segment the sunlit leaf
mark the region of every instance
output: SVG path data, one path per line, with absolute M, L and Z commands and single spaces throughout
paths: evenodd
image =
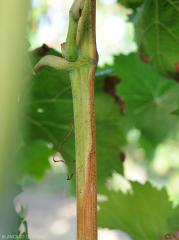
M 16 178 L 17 181 L 22 181 L 25 175 L 29 174 L 28 175 L 38 180 L 42 179 L 47 169 L 50 169 L 50 165 L 48 159 L 49 156 L 53 155 L 53 150 L 48 148 L 48 147 L 44 141 L 39 141 L 36 140 L 21 148 L 16 155 L 14 165 L 15 163 L 16 170 L 14 174 Z
M 145 0 L 118 0 L 118 2 L 125 6 L 125 7 L 134 9 L 134 10 L 140 6 L 144 1 Z
M 170 114 L 178 105 L 179 101 L 179 86 L 177 82 L 169 80 L 166 78 L 159 76 L 150 66 L 145 63 L 141 62 L 139 57 L 136 53 L 132 53 L 127 56 L 121 55 L 115 57 L 114 65 L 113 68 L 115 72 L 109 75 L 116 75 L 121 79 L 121 83 L 117 86 L 117 90 L 118 94 L 124 101 L 126 105 L 125 117 L 121 118 L 122 124 L 121 128 L 128 130 L 134 127 L 138 128 L 141 132 L 143 137 L 146 139 L 145 142 L 149 142 L 154 146 L 175 132 L 177 128 L 178 124 L 178 117 Z M 104 70 L 110 68 L 110 66 L 105 66 Z
M 149 183 L 142 185 L 136 182 L 132 183 L 133 191 L 135 193 L 125 195 L 120 192 L 116 192 L 105 189 L 99 193 L 104 195 L 108 197 L 108 201 L 102 203 L 98 203 L 100 207 L 98 214 L 98 219 L 99 227 L 114 229 L 119 229 L 129 234 L 133 240 L 161 240 L 168 233 L 172 233 L 178 230 L 179 220 L 179 207 L 172 209 L 172 203 L 168 201 L 168 197 L 165 188 L 159 191 L 151 186 Z
M 178 20 L 179 18 L 179 2 L 174 0 L 166 0 L 160 1 L 150 0 L 146 0 L 138 12 L 137 17 L 135 21 L 136 40 L 139 48 L 140 54 L 143 60 L 150 62 L 157 72 L 168 77 L 171 77 L 179 81 L 179 30 L 178 32 L 179 24 Z

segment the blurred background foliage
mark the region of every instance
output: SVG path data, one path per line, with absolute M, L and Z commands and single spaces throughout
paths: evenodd
M 109 75 L 117 75 L 122 79 L 122 83 L 117 86 L 117 93 L 126 102 L 126 115 L 122 121 L 122 130 L 126 129 L 126 133 L 128 144 L 125 148 L 126 159 L 125 160 L 125 174 L 133 180 L 140 180 L 140 174 L 144 179 L 140 181 L 150 179 L 161 187 L 167 185 L 172 199 L 177 203 L 179 197 L 178 188 L 175 188 L 178 172 L 179 163 L 178 144 L 178 117 L 172 116 L 168 114 L 176 109 L 178 105 L 178 86 L 174 81 L 170 81 L 157 75 L 149 66 L 141 62 L 135 54 L 130 57 L 126 57 L 122 56 L 114 58 L 114 55 L 127 54 L 137 51 L 137 46 L 135 42 L 134 29 L 134 25 L 130 18 L 131 15 L 138 12 L 140 6 L 144 1 L 139 0 L 127 1 L 118 0 L 119 4 L 114 0 L 106 0 L 97 1 L 97 42 L 99 57 L 99 64 L 98 73 L 111 68 L 115 71 Z M 72 1 L 50 0 L 43 1 L 33 0 L 28 18 L 28 38 L 31 44 L 30 51 L 40 46 L 44 43 L 50 47 L 52 47 L 59 52 L 61 51 L 61 43 L 65 42 L 68 26 L 68 12 L 71 5 Z M 154 46 L 156 41 L 152 41 Z M 140 81 L 140 85 L 135 83 Z M 136 93 L 131 97 L 131 93 Z M 98 99 L 97 93 L 95 98 Z M 130 126 L 125 127 L 126 124 Z
M 133 240 L 148 239 L 161 239 L 169 231 L 177 231 L 179 219 L 178 213 L 179 193 L 179 124 L 178 117 L 179 95 L 179 84 L 169 77 L 177 79 L 178 75 L 177 55 L 178 51 L 177 19 L 179 19 L 178 4 L 173 1 L 166 10 L 165 3 L 158 10 L 158 15 L 146 14 L 147 11 L 157 12 L 153 0 L 97 0 L 97 45 L 99 56 L 99 64 L 96 75 L 95 90 L 98 184 L 98 192 L 103 196 L 100 201 L 110 200 L 100 204 L 99 219 L 99 226 L 114 229 L 119 229 L 128 233 Z M 33 78 L 24 91 L 23 99 L 20 103 L 19 120 L 19 136 L 21 148 L 16 154 L 13 165 L 16 181 L 22 188 L 54 193 L 61 192 L 66 189 L 68 195 L 75 195 L 75 177 L 70 181 L 66 181 L 66 173 L 72 174 L 75 168 L 73 164 L 67 167 L 62 163 L 54 164 L 51 157 L 71 129 L 70 119 L 73 115 L 72 98 L 68 74 L 46 67 Z M 47 54 L 61 56 L 61 43 L 65 42 L 68 26 L 68 12 L 73 1 L 51 0 L 33 0 L 28 13 L 26 35 L 30 43 L 29 55 L 33 67 L 39 61 L 41 57 Z M 69 138 L 56 157 L 70 162 L 75 159 L 74 132 Z M 29 62 L 26 57 L 27 65 L 26 72 L 30 73 L 32 70 Z M 175 43 L 171 50 L 170 44 L 171 40 Z M 166 21 L 174 16 L 175 21 Z M 118 207 L 122 200 L 122 210 Z M 171 62 L 168 70 L 167 61 Z M 174 211 L 171 206 L 177 207 Z M 150 26 L 151 20 L 155 22 Z M 143 36 L 143 42 L 139 42 Z M 168 202 L 168 197 L 172 202 Z M 158 25 L 159 29 L 155 32 Z M 168 57 L 166 62 L 166 53 Z M 132 183 L 136 181 L 140 183 Z

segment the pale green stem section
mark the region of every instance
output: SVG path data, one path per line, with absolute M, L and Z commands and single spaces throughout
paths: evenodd
M 78 179 L 79 189 L 80 194 L 83 194 L 83 192 L 85 177 L 84 171 L 87 159 L 88 158 L 91 147 L 92 142 L 91 137 L 90 113 L 90 109 L 89 100 L 90 97 L 89 94 L 88 79 L 89 67 L 85 67 L 85 68 L 74 71 L 70 74 L 71 83 L 72 87 L 73 97 L 74 118 L 75 124 L 75 138 L 76 160 L 76 168 Z M 77 197 L 81 198 L 81 196 L 77 194 Z

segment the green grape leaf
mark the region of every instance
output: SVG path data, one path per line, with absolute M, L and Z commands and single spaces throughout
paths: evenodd
M 165 234 L 174 232 L 178 230 L 179 220 L 179 207 L 172 209 L 172 203 L 168 201 L 168 197 L 165 188 L 159 191 L 151 186 L 148 182 L 144 186 L 136 182 L 131 183 L 133 188 L 133 194 L 129 194 L 125 195 L 123 193 L 119 192 L 110 191 L 105 188 L 105 190 L 98 192 L 108 197 L 108 201 L 102 203 L 98 203 L 100 209 L 98 213 L 98 223 L 99 227 L 107 228 L 112 229 L 119 229 L 128 233 L 133 240 L 158 240 L 164 238 Z
M 21 182 L 26 174 L 37 180 L 38 180 L 42 179 L 45 173 L 46 169 L 50 169 L 50 165 L 48 159 L 49 156 L 53 155 L 53 150 L 48 147 L 46 142 L 38 140 L 36 140 L 21 148 L 16 155 L 14 163 L 15 166 L 18 166 L 18 168 L 15 168 L 16 170 L 14 174 L 16 179 L 16 180 Z
M 178 32 L 179 24 L 178 20 L 179 18 L 179 2 L 173 0 L 167 1 L 169 0 L 158 1 L 150 0 L 146 0 L 140 9 L 136 17 L 135 22 L 135 33 L 137 44 L 139 49 L 139 53 L 144 61 L 150 62 L 154 69 L 161 74 L 170 78 L 173 78 L 179 81 L 179 30 Z
M 127 131 L 134 127 L 138 128 L 142 132 L 142 136 L 145 138 L 145 142 L 150 142 L 154 146 L 155 146 L 177 130 L 178 122 L 178 117 L 170 114 L 177 107 L 179 103 L 179 86 L 176 82 L 160 76 L 145 63 L 141 62 L 139 57 L 136 53 L 132 53 L 127 56 L 121 55 L 115 57 L 113 69 L 116 71 L 109 75 L 116 75 L 120 78 L 121 82 L 117 87 L 117 92 L 119 96 L 123 99 L 126 105 L 125 116 L 121 120 L 121 128 Z M 103 70 L 110 68 L 110 66 L 105 66 Z M 99 68 L 98 71 L 102 71 Z
M 145 1 L 143 0 L 118 0 L 118 2 L 126 7 L 131 8 L 135 10 L 136 10 L 136 8 L 140 7 L 140 5 Z
M 54 152 L 62 143 L 64 139 L 71 130 L 71 125 L 70 120 L 73 116 L 73 107 L 71 87 L 69 76 L 68 74 L 54 69 L 50 67 L 46 67 L 37 74 L 32 81 L 29 87 L 29 91 L 23 105 L 21 107 L 20 126 L 23 137 L 27 147 L 30 144 L 38 139 L 52 143 Z M 95 97 L 96 119 L 97 156 L 98 180 L 103 181 L 107 176 L 111 175 L 111 171 L 114 169 L 122 174 L 123 168 L 119 155 L 121 151 L 121 147 L 126 144 L 126 141 L 123 133 L 118 123 L 118 119 L 120 118 L 120 114 L 119 107 L 114 104 L 114 100 L 107 94 L 103 91 L 104 80 L 104 76 L 97 76 L 95 83 Z M 75 137 L 73 132 L 60 150 L 61 153 L 66 162 L 72 162 L 75 158 Z M 44 54 L 52 55 L 62 56 L 57 52 L 44 46 L 36 50 L 33 54 L 32 62 L 34 66 Z M 75 164 L 68 165 L 70 175 L 75 171 Z M 71 181 L 75 181 L 74 176 Z M 42 158 L 38 161 L 44 161 Z M 56 163 L 60 165 L 64 163 Z

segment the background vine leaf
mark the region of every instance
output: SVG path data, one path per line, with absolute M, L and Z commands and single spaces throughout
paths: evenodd
M 160 240 L 164 237 L 166 233 L 170 233 L 174 232 L 178 230 L 179 220 L 179 207 L 172 209 L 172 203 L 168 201 L 168 197 L 165 188 L 159 191 L 151 186 L 148 182 L 144 185 L 134 182 L 132 185 L 134 193 L 125 195 L 123 193 L 119 192 L 110 191 L 105 188 L 104 190 L 99 192 L 100 193 L 107 196 L 109 200 L 103 203 L 98 203 L 100 207 L 98 214 L 98 218 L 99 226 L 105 228 L 115 229 L 119 229 L 124 231 L 130 235 L 133 240 Z
M 53 156 L 54 151 L 48 147 L 46 142 L 38 140 L 36 140 L 21 148 L 18 152 L 15 157 L 14 165 L 19 167 L 20 168 L 15 168 L 16 170 L 14 174 L 17 182 L 22 182 L 25 175 L 28 175 L 37 180 L 39 180 L 43 178 L 46 170 L 51 168 L 48 159 L 52 154 Z
M 137 8 L 145 1 L 143 0 L 118 0 L 118 2 L 128 8 L 133 8 L 131 9 L 136 10 L 136 8 Z
M 125 116 L 120 119 L 121 128 L 127 131 L 133 127 L 137 128 L 141 131 L 143 139 L 145 139 L 145 143 L 150 142 L 151 146 L 150 149 L 155 146 L 162 141 L 175 132 L 178 127 L 178 117 L 170 114 L 173 110 L 177 108 L 179 101 L 179 86 L 176 82 L 160 76 L 145 63 L 141 62 L 139 57 L 136 53 L 132 53 L 127 56 L 121 55 L 115 57 L 113 68 L 115 72 L 109 75 L 116 75 L 120 78 L 121 82 L 117 87 L 117 92 L 119 96 L 123 99 L 126 105 Z M 107 64 L 103 70 L 110 68 Z M 144 147 L 147 148 L 148 144 Z M 100 71 L 102 69 L 97 69 Z
M 156 71 L 165 76 L 176 79 L 179 82 L 179 34 L 178 29 L 179 25 L 178 21 L 179 17 L 179 2 L 172 0 L 165 0 L 161 1 L 157 0 L 146 0 L 143 4 L 138 13 L 135 20 L 135 34 L 136 40 L 139 50 L 142 55 L 142 58 L 148 58 L 148 62 L 150 62 Z

